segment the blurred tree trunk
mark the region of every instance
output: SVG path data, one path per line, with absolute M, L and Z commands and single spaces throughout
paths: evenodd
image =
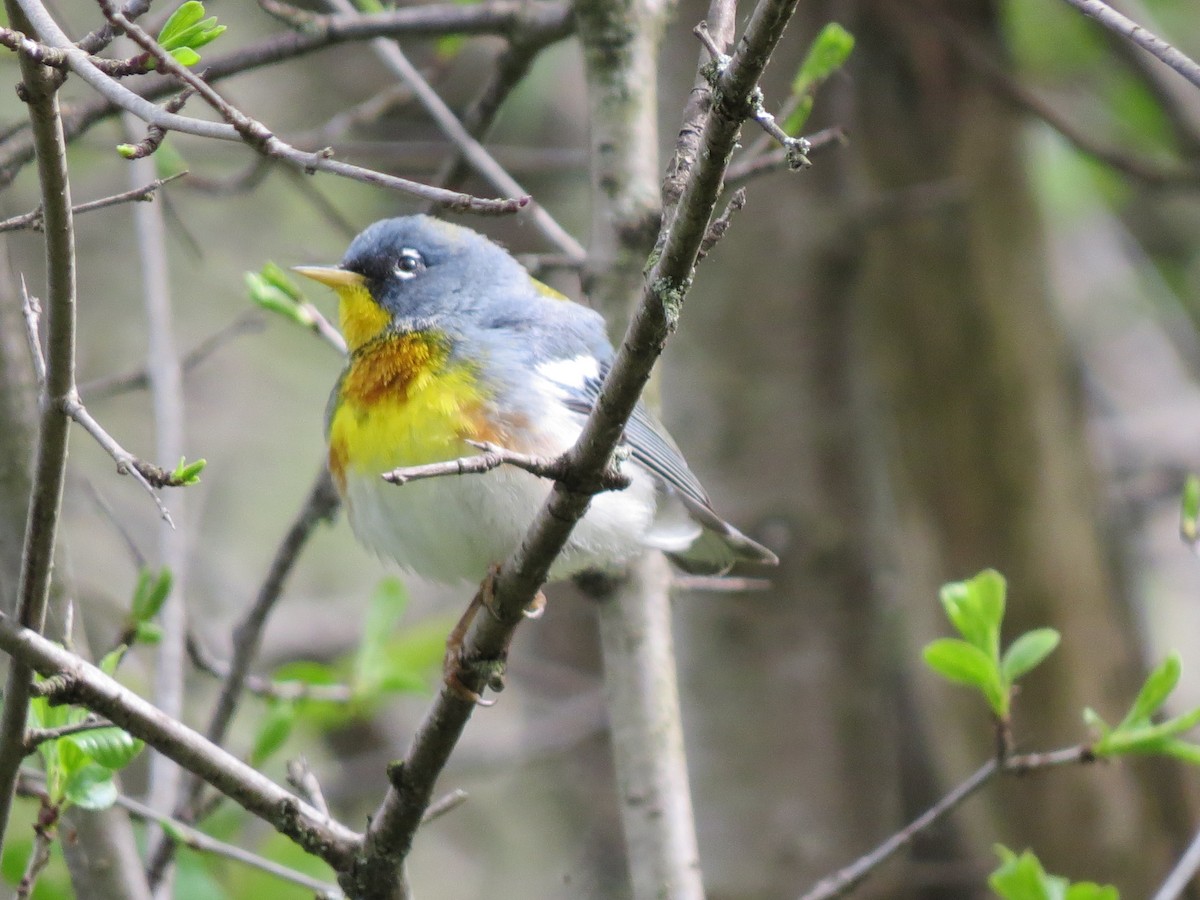
M 1065 635 L 1061 649 L 1031 678 L 1017 703 L 1016 734 L 1025 747 L 1048 747 L 1076 742 L 1085 734 L 1079 713 L 1088 705 L 1117 718 L 1136 692 L 1142 668 L 1138 639 L 1103 542 L 1074 366 L 1047 293 L 1041 229 L 1024 176 L 1019 118 L 963 70 L 940 36 L 941 19 L 950 19 L 1002 59 L 997 2 L 946 0 L 917 6 L 880 0 L 862 0 L 847 6 L 848 25 L 857 38 L 855 143 L 871 193 L 864 209 L 865 267 L 855 298 L 865 373 L 875 395 L 860 434 L 880 441 L 888 491 L 874 496 L 875 536 L 890 554 L 888 594 L 906 612 L 907 659 L 916 660 L 919 645 L 947 629 L 934 598 L 938 585 L 994 565 L 1010 582 L 1007 638 L 1039 625 L 1053 625 Z M 1126 765 L 1063 772 L 1000 786 L 970 808 L 993 814 L 986 824 L 974 815 L 971 847 L 984 849 L 994 840 L 1034 848 L 1051 870 L 1115 882 L 1130 896 L 1146 896 L 1167 867 L 1173 840 L 1183 823 L 1170 764 L 1160 761 L 1142 773 Z M 921 674 L 912 679 L 919 719 L 911 723 L 935 759 L 942 788 L 963 775 L 990 751 L 991 739 L 978 702 Z
M 1017 703 L 1016 733 L 1024 749 L 1056 747 L 1084 739 L 1083 707 L 1118 718 L 1135 693 L 1142 668 L 1137 639 L 1103 543 L 1073 364 L 1050 304 L 1041 258 L 1040 226 L 1025 183 L 1018 119 L 963 72 L 937 31 L 938 16 L 950 16 L 1002 56 L 996 3 L 982 0 L 831 0 L 808 6 L 791 45 L 802 48 L 824 21 L 839 20 L 858 38 L 848 78 L 821 94 L 818 124 L 847 124 L 852 149 L 821 157 L 811 174 L 750 187 L 750 204 L 698 282 L 672 367 L 682 382 L 699 383 L 704 410 L 668 406 L 669 420 L 700 474 L 723 473 L 714 490 L 717 508 L 761 537 L 781 539 L 783 563 L 770 592 L 731 598 L 692 597 L 679 607 L 690 752 L 705 876 L 712 900 L 793 894 L 865 851 L 972 771 L 995 747 L 983 702 L 939 681 L 919 664 L 919 646 L 949 630 L 936 599 L 939 585 L 994 565 L 1010 580 L 1008 636 L 1045 624 L 1062 629 L 1064 644 L 1028 684 Z M 984 898 L 994 841 L 1033 848 L 1053 871 L 1117 883 L 1127 896 L 1148 896 L 1185 825 L 1174 768 L 1158 760 L 1144 766 L 1114 765 L 998 782 L 855 896 Z M 783 248 L 773 265 L 754 251 L 762 246 Z M 778 59 L 775 77 L 785 79 L 789 65 Z M 767 84 L 768 99 L 787 91 Z

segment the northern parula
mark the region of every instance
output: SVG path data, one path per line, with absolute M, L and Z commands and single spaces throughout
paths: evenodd
M 297 272 L 333 288 L 339 296 L 339 322 L 350 357 L 327 408 L 328 462 L 354 531 L 363 544 L 421 577 L 445 583 L 476 581 L 516 548 L 550 489 L 550 481 L 508 465 L 482 475 L 421 480 L 396 487 L 380 477 L 394 468 L 459 458 L 480 452 L 466 441 L 490 442 L 520 453 L 556 457 L 575 443 L 614 355 L 601 316 L 538 282 L 506 250 L 473 230 L 420 215 L 377 221 L 356 237 L 337 267 L 297 267 Z M 720 518 L 665 428 L 640 404 L 625 429 L 627 489 L 597 494 L 549 573 L 553 581 L 590 569 L 613 570 L 648 547 L 660 549 L 687 573 L 720 574 L 739 561 L 775 564 L 776 556 Z

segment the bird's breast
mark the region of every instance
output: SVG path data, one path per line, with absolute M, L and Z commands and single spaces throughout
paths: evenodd
M 344 488 L 347 470 L 374 475 L 396 468 L 450 459 L 474 452 L 465 439 L 504 442 L 505 436 L 489 414 L 489 393 L 479 379 L 475 365 L 451 360 L 449 342 L 437 335 L 414 332 L 374 341 L 354 354 L 339 387 L 329 427 L 329 470 Z

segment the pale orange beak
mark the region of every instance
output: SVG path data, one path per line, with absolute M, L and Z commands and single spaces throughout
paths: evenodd
M 362 275 L 339 267 L 321 266 L 294 266 L 292 271 L 332 288 L 336 289 L 362 285 L 366 279 Z

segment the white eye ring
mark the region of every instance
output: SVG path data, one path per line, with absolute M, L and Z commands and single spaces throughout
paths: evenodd
M 417 249 L 405 248 L 401 251 L 399 261 L 394 270 L 394 275 L 403 280 L 409 280 L 415 277 L 420 270 L 424 269 L 425 265 L 423 258 Z

